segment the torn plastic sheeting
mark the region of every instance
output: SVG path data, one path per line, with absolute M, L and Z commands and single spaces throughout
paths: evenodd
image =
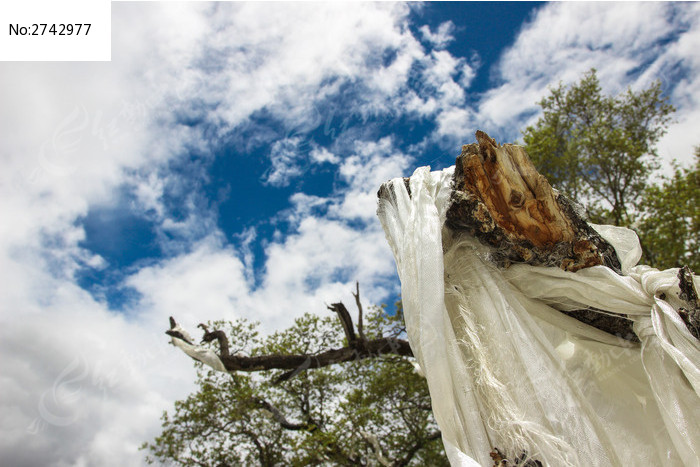
M 469 236 L 454 236 L 443 226 L 450 196 L 453 168 L 431 173 L 427 167 L 417 169 L 410 179 L 410 196 L 403 178 L 390 181 L 379 203 L 378 214 L 397 263 L 409 342 L 428 381 L 435 413 L 452 465 L 493 465 L 489 453 L 496 447 L 512 459 L 523 455 L 550 465 L 700 465 L 700 369 L 700 348 L 679 317 L 673 297 L 678 288 L 677 270 L 660 271 L 644 266 L 635 266 L 640 252 L 637 237 L 629 230 L 606 226 L 592 226 L 614 246 L 622 263 L 623 277 L 600 265 L 573 273 L 554 268 L 515 265 L 501 270 L 488 261 L 488 248 Z M 558 310 L 593 307 L 608 313 L 629 315 L 642 344 L 633 344 L 577 321 Z

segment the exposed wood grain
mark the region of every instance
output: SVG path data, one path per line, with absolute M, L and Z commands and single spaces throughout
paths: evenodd
M 620 264 L 613 247 L 606 242 L 588 225 L 572 203 L 553 189 L 544 176 L 539 174 L 522 147 L 509 144 L 499 145 L 484 132 L 476 131 L 477 143 L 463 146 L 461 155 L 456 160 L 452 203 L 447 213 L 446 225 L 455 232 L 464 232 L 477 238 L 482 242 L 494 248 L 493 258 L 499 265 L 507 267 L 511 262 L 523 262 L 535 265 L 557 266 L 568 271 L 574 271 L 591 266 L 603 264 L 619 272 Z

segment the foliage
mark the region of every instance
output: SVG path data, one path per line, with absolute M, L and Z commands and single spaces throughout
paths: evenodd
M 584 75 L 579 83 L 566 87 L 560 83 L 539 103 L 543 110 L 542 118 L 523 132 L 527 152 L 540 172 L 557 188 L 572 199 L 585 203 L 589 218 L 594 222 L 633 227 L 639 235 L 644 251 L 643 263 L 662 269 L 687 265 L 697 272 L 699 268 L 700 221 L 697 204 L 700 187 L 699 162 L 691 169 L 676 167 L 672 178 L 664 177 L 660 185 L 649 184 L 650 176 L 659 166 L 655 145 L 666 130 L 673 108 L 662 94 L 660 83 L 656 82 L 646 89 L 636 92 L 630 89 L 616 97 L 603 94 L 594 69 Z M 695 155 L 700 159 L 700 147 Z
M 394 355 L 386 355 L 301 372 L 289 380 L 276 384 L 273 380 L 283 372 L 278 370 L 249 374 L 225 374 L 207 370 L 198 363 L 198 390 L 185 400 L 176 402 L 173 413 L 163 413 L 162 434 L 144 448 L 149 450 L 149 463 L 158 460 L 186 466 L 209 465 L 448 465 L 433 415 L 426 381 L 416 374 L 410 359 Z M 344 345 L 343 331 L 335 317 L 307 314 L 295 321 L 295 326 L 262 339 L 257 335 L 256 326 L 243 321 L 212 324 L 227 331 L 232 343 L 241 345 L 238 351 L 258 355 L 285 353 L 313 353 Z M 393 316 L 378 308 L 366 314 L 365 332 L 366 336 L 397 335 L 403 332 L 400 308 Z
M 676 165 L 673 177 L 664 177 L 662 184 L 648 187 L 641 205 L 642 214 L 636 228 L 640 236 L 644 250 L 644 262 L 660 269 L 688 266 L 695 272 L 700 272 L 700 211 L 697 204 L 700 199 L 700 145 L 695 150 L 695 168 L 681 168 Z
M 662 94 L 661 86 L 658 81 L 646 89 L 636 92 L 630 89 L 617 96 L 607 96 L 602 93 L 595 69 L 591 69 L 576 86 L 566 87 L 561 84 L 550 90 L 550 94 L 539 103 L 543 110 L 543 115 L 533 126 L 529 126 L 523 133 L 526 149 L 536 167 L 554 186 L 574 200 L 587 201 L 590 215 L 593 221 L 625 225 L 631 222 L 629 207 L 634 205 L 644 193 L 649 176 L 658 166 L 655 144 L 666 130 L 673 108 Z

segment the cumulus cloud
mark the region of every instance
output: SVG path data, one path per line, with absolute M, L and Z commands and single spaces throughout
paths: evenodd
M 455 39 L 452 34 L 454 32 L 455 26 L 452 21 L 448 21 L 441 24 L 434 33 L 433 33 L 427 25 L 421 27 L 420 31 L 424 39 L 437 47 L 444 47 Z
M 207 239 L 195 247 L 191 252 L 140 270 L 126 281 L 142 295 L 139 321 L 156 330 L 167 322 L 167 317 L 173 315 L 185 326 L 193 330 L 200 321 L 243 318 L 261 323 L 264 332 L 270 332 L 291 325 L 294 319 L 304 312 L 325 312 L 324 304 L 342 299 L 351 300 L 352 283 L 359 280 L 363 288 L 363 294 L 370 302 L 379 303 L 389 295 L 397 292 L 395 283 L 391 281 L 394 270 L 391 254 L 385 243 L 382 230 L 374 225 L 359 230 L 340 219 L 325 216 L 322 212 L 299 217 L 299 224 L 293 233 L 277 241 L 271 241 L 265 249 L 264 273 L 262 283 L 256 286 L 251 280 L 241 252 L 231 247 L 222 247 L 217 239 Z
M 309 156 L 314 162 L 319 163 L 327 162 L 337 164 L 339 160 L 338 156 L 334 154 L 324 147 L 317 147 L 319 146 L 313 148 Z
M 2 379 L 0 397 L 3 414 L 0 445 L 4 464 L 20 466 L 45 465 L 115 465 L 121 463 L 140 463 L 139 443 L 153 431 L 153 422 L 174 397 L 181 397 L 193 388 L 194 372 L 190 363 L 184 362 L 164 345 L 161 333 L 145 327 L 135 325 L 123 316 L 112 314 L 69 281 L 55 278 L 35 267 L 24 264 L 12 268 L 12 274 L 22 273 L 23 285 L 33 292 L 31 300 L 25 296 L 21 303 L 3 303 L 0 345 Z
M 367 222 L 374 219 L 376 208 L 376 193 L 379 186 L 384 182 L 394 177 L 398 174 L 405 174 L 409 168 L 412 158 L 398 150 L 394 145 L 393 138 L 389 136 L 376 141 L 359 141 L 355 143 L 353 154 L 344 160 L 339 167 L 339 174 L 347 183 L 348 188 L 344 191 L 342 200 L 330 207 L 329 213 L 340 218 L 349 219 L 361 219 Z
M 667 160 L 674 158 L 688 162 L 692 159 L 692 147 L 698 143 L 696 134 L 690 129 L 700 124 L 697 99 L 700 83 L 700 61 L 693 48 L 697 46 L 700 35 L 700 10 L 697 4 L 646 3 L 589 3 L 565 2 L 548 4 L 539 9 L 531 21 L 523 27 L 515 42 L 502 56 L 495 69 L 498 85 L 487 91 L 478 104 L 475 116 L 468 112 L 453 115 L 444 131 L 459 131 L 477 121 L 480 127 L 489 129 L 499 140 L 512 141 L 519 137 L 519 131 L 538 117 L 539 108 L 536 103 L 548 93 L 548 86 L 560 82 L 570 84 L 578 81 L 584 72 L 596 67 L 604 93 L 619 93 L 629 87 L 640 89 L 659 79 L 677 108 L 676 123 L 670 126 L 668 134 L 659 144 L 660 153 Z

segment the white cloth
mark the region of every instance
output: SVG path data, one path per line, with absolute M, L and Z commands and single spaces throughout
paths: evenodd
M 171 336 L 171 342 L 192 358 L 201 362 L 209 366 L 215 370 L 223 372 L 227 372 L 227 370 L 217 354 L 212 350 L 199 345 L 194 345 L 189 342 L 195 342 L 190 335 L 178 324 L 170 330 L 176 331 L 181 333 L 183 337 L 189 341 L 184 340 L 174 336 Z
M 644 266 L 635 266 L 641 251 L 634 232 L 616 227 L 594 226 L 616 249 L 623 265 L 622 277 L 602 265 L 572 273 L 556 269 L 519 264 L 502 271 L 487 260 L 487 248 L 465 235 L 456 237 L 443 227 L 451 189 L 452 168 L 433 173 L 426 167 L 417 169 L 410 179 L 410 196 L 402 179 L 391 180 L 389 195 L 379 200 L 378 214 L 395 258 L 400 279 L 408 339 L 429 384 L 434 414 L 442 432 L 444 443 L 453 466 L 494 465 L 489 453 L 496 447 L 511 459 L 524 453 L 551 466 L 584 466 L 671 465 L 700 466 L 700 347 L 677 314 L 678 269 L 660 271 Z M 633 344 L 581 323 L 558 310 L 589 307 L 630 316 L 642 344 Z

